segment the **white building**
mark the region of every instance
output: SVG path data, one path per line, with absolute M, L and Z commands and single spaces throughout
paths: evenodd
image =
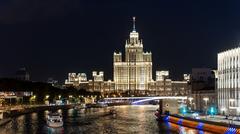
M 125 49 L 125 61 L 122 60 L 122 53 L 114 53 L 113 63 L 114 69 L 114 76 L 115 88 L 116 90 L 122 92 L 120 91 L 139 92 L 147 90 L 148 90 L 148 86 L 149 84 L 152 80 L 152 56 L 151 52 L 144 52 L 143 49 L 143 44 L 142 40 L 139 39 L 139 35 L 135 28 L 135 18 L 133 18 L 133 30 L 130 34 L 130 39 L 126 40 Z
M 156 80 L 155 82 L 156 84 L 154 88 L 156 89 L 156 94 L 162 96 L 186 96 L 188 94 L 190 87 L 189 82 L 185 80 L 179 81 L 175 81 L 169 78 L 169 71 L 156 71 Z
M 104 79 L 104 72 L 102 71 L 100 71 L 98 75 L 97 71 L 93 71 L 92 74 L 93 80 L 96 81 L 102 81 L 103 83 Z
M 190 79 L 191 75 L 189 74 L 183 74 L 184 80 L 186 81 L 190 81 Z
M 92 91 L 97 91 L 102 92 L 106 91 L 104 89 L 104 73 L 105 72 L 101 71 L 98 73 L 97 71 L 93 71 L 92 74 L 92 76 L 93 80 L 89 80 L 89 90 Z
M 101 72 L 93 71 L 92 74 L 92 79 L 88 80 L 84 87 L 87 90 L 92 91 L 96 91 L 100 92 L 104 95 L 121 96 L 133 96 L 131 95 L 140 96 L 154 96 L 159 95 L 157 96 L 176 95 L 186 95 L 189 90 L 189 75 L 184 76 L 184 81 L 174 81 L 169 78 L 169 71 L 156 71 L 156 82 L 152 78 L 152 52 L 144 52 L 143 47 L 143 42 L 139 39 L 139 35 L 135 28 L 135 18 L 133 18 L 133 29 L 130 33 L 130 39 L 126 40 L 125 49 L 125 53 L 124 60 L 121 52 L 118 53 L 114 52 L 113 57 L 113 80 L 104 81 L 104 72 L 100 71 Z M 79 77 L 77 77 L 75 73 L 70 73 L 67 81 L 66 79 L 65 85 L 69 85 L 77 87 L 79 86 Z
M 224 114 L 229 114 L 233 115 L 238 114 L 240 113 L 240 49 L 239 47 L 233 49 L 218 53 L 218 82 L 217 86 L 218 92 L 218 107 L 221 113 Z
M 78 87 L 81 83 L 86 83 L 87 81 L 87 75 L 84 73 L 77 73 L 79 74 L 73 73 L 68 73 L 68 79 L 65 80 L 65 85 L 68 86 L 74 86 Z
M 156 81 L 162 81 L 167 78 L 169 77 L 169 71 L 156 71 Z

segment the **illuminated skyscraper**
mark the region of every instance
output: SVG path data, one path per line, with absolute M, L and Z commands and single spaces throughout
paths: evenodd
M 139 35 L 137 31 L 136 33 L 135 22 L 135 17 L 133 17 L 133 30 L 130 34 L 130 39 L 126 40 L 125 49 L 125 61 L 122 60 L 122 53 L 114 53 L 113 63 L 114 69 L 114 74 L 115 89 L 118 91 L 128 91 L 132 92 L 148 90 L 149 83 L 152 81 L 152 56 L 151 52 L 144 52 L 143 49 L 143 44 L 142 40 L 139 40 Z

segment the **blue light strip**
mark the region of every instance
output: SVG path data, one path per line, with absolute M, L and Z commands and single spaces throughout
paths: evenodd
M 237 134 L 237 129 L 235 128 L 230 127 L 230 129 L 229 127 L 225 133 L 226 134 Z
M 200 122 L 199 123 L 196 128 L 199 130 L 203 130 L 204 123 Z
M 169 116 L 165 116 L 163 120 L 165 121 L 169 121 Z
M 182 125 L 182 123 L 183 119 L 179 119 L 179 122 L 178 120 L 177 124 Z

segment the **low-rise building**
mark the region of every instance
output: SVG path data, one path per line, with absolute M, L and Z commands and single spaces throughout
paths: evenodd
M 67 87 L 71 87 L 71 86 L 79 89 L 82 88 L 84 88 L 87 84 L 88 83 L 87 80 L 87 75 L 84 73 L 77 73 L 79 74 L 73 73 L 69 73 L 68 75 L 68 79 L 65 80 L 65 86 Z
M 156 71 L 156 81 L 152 81 L 150 84 L 149 94 L 153 95 L 162 96 L 186 96 L 188 95 L 190 91 L 190 87 L 189 80 L 184 77 L 182 81 L 175 81 L 169 78 L 169 71 Z
M 215 88 L 216 82 L 215 71 L 209 68 L 194 68 L 193 67 L 190 81 L 191 85 L 191 92 L 189 95 L 189 103 L 190 107 L 194 110 L 205 112 L 208 108 L 212 106 L 216 107 L 217 105 L 217 93 Z
M 174 95 L 181 96 L 187 96 L 189 93 L 190 87 L 189 83 L 189 79 L 186 78 L 188 77 L 183 77 L 183 81 L 175 81 L 169 78 L 169 71 L 156 71 L 156 81 L 152 80 L 153 81 L 149 82 L 148 89 L 143 92 L 136 92 L 134 93 L 129 90 L 129 93 L 128 91 L 122 92 L 122 90 L 118 90 L 115 85 L 115 81 L 109 80 L 105 81 L 104 78 L 104 72 L 100 71 L 101 72 L 93 71 L 92 74 L 92 79 L 89 80 L 80 78 L 78 77 L 81 76 L 81 75 L 74 73 L 69 73 L 68 78 L 65 82 L 65 87 L 69 87 L 72 86 L 78 89 L 85 89 L 88 91 L 94 92 L 95 91 L 100 92 L 104 95 L 110 95 L 108 94 L 120 96 L 124 95 L 133 96 L 170 96 Z M 87 77 L 83 75 L 82 75 L 85 78 Z

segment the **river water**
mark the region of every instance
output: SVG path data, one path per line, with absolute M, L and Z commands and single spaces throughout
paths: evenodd
M 117 111 L 116 117 L 109 114 L 109 108 L 96 108 L 76 110 L 72 109 L 67 110 L 63 110 L 59 109 L 58 112 L 62 113 L 64 120 L 64 126 L 60 128 L 49 128 L 46 124 L 46 116 L 49 111 L 45 111 L 36 113 L 32 113 L 24 115 L 19 116 L 15 118 L 10 122 L 5 125 L 0 127 L 0 134 L 211 134 L 208 133 L 180 126 L 170 123 L 159 123 L 155 120 L 154 113 L 158 106 L 146 105 L 133 106 L 114 106 Z

